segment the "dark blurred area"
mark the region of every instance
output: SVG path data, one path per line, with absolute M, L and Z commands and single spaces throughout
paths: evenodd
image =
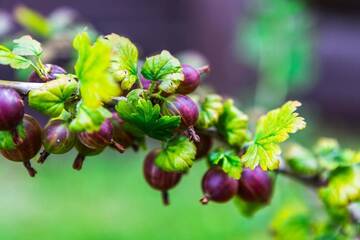
M 240 60 L 236 53 L 236 31 L 252 1 L 226 0 L 222 1 L 210 0 L 180 0 L 176 1 L 160 0 L 151 1 L 145 0 L 131 0 L 113 1 L 109 0 L 95 1 L 71 0 L 47 1 L 26 0 L 22 1 L 1 0 L 0 8 L 11 11 L 17 4 L 22 3 L 46 15 L 57 7 L 68 6 L 78 11 L 85 20 L 93 24 L 96 29 L 102 33 L 116 32 L 129 37 L 138 45 L 143 56 L 167 49 L 175 53 L 185 50 L 194 49 L 204 54 L 212 67 L 212 72 L 207 79 L 216 89 L 222 93 L 240 97 L 253 95 L 250 89 L 254 89 L 258 78 L 257 70 L 252 66 Z M 360 2 L 356 0 L 347 1 L 337 0 L 306 0 L 309 14 L 313 19 L 312 31 L 314 43 L 313 55 L 314 59 L 314 86 L 306 92 L 297 93 L 296 89 L 287 98 L 298 98 L 316 109 L 318 115 L 328 123 L 346 127 L 351 125 L 353 131 L 360 128 L 357 123 L 360 119 L 360 96 L 358 92 L 360 71 L 360 48 L 358 44 L 360 40 Z

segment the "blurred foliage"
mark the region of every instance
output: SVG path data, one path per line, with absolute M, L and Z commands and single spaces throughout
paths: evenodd
M 3 45 L 9 48 L 14 48 L 14 43 L 10 40 L 29 33 L 37 38 L 43 39 L 43 43 L 44 53 L 41 59 L 45 62 L 50 63 L 62 62 L 62 65 L 72 72 L 73 71 L 72 66 L 73 66 L 77 56 L 72 47 L 72 40 L 76 34 L 85 30 L 87 31 L 91 40 L 94 41 L 98 35 L 97 31 L 93 28 L 91 24 L 82 20 L 77 12 L 71 8 L 65 7 L 58 8 L 53 11 L 47 16 L 45 16 L 35 10 L 23 5 L 17 5 L 14 9 L 13 13 L 0 9 L 0 40 Z M 17 80 L 26 80 L 32 71 L 31 69 L 20 69 L 15 71 L 15 76 Z M 15 32 L 15 23 L 17 23 L 23 28 L 16 32 Z
M 37 35 L 45 38 L 49 36 L 52 30 L 51 26 L 47 19 L 40 14 L 24 6 L 18 6 L 15 10 L 15 17 L 18 23 L 24 27 L 24 28 Z
M 252 218 L 243 218 L 234 204 L 218 204 L 214 203 L 204 206 L 198 202 L 202 194 L 201 189 L 201 178 L 207 167 L 206 161 L 195 162 L 191 172 L 183 177 L 178 187 L 170 191 L 171 204 L 168 208 L 163 206 L 160 194 L 149 187 L 145 181 L 142 174 L 143 153 L 136 154 L 130 151 L 120 155 L 116 154 L 111 150 L 107 150 L 103 154 L 93 157 L 88 157 L 81 172 L 77 172 L 71 169 L 72 160 L 76 156 L 74 151 L 61 156 L 51 156 L 48 162 L 44 165 L 34 164 L 39 171 L 38 177 L 30 179 L 24 171 L 15 164 L 6 161 L 0 157 L 0 192 L 2 196 L 0 200 L 0 210 L 2 214 L 0 221 L 0 239 L 21 240 L 30 239 L 35 235 L 37 240 L 58 239 L 110 240 L 115 239 L 216 239 L 231 240 L 238 239 L 263 240 L 270 239 L 268 226 L 274 214 L 287 202 L 291 202 L 297 199 L 310 199 L 309 191 L 304 187 L 280 176 L 277 182 L 277 189 L 287 189 L 287 191 L 277 191 L 271 205 L 259 212 Z
M 262 0 L 251 1 L 252 6 L 247 17 L 243 19 L 238 35 L 241 49 L 240 56 L 245 59 L 248 63 L 255 66 L 258 71 L 259 77 L 256 95 L 256 105 L 258 105 L 270 108 L 280 104 L 286 97 L 289 91 L 296 89 L 297 93 L 309 83 L 311 79 L 312 52 L 312 43 L 310 35 L 311 20 L 307 12 L 305 5 L 302 1 L 294 0 L 274 0 L 272 1 Z
M 308 239 L 311 233 L 311 217 L 309 213 L 307 208 L 300 202 L 294 203 L 287 203 L 281 210 L 277 212 L 273 220 L 271 228 L 275 239 L 280 240 L 292 239 L 293 240 L 303 240 Z

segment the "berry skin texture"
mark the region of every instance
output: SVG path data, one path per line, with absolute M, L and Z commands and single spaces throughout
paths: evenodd
M 43 143 L 43 145 L 45 149 L 48 153 L 59 154 L 63 154 L 71 150 L 75 143 L 76 139 L 76 135 L 70 131 L 65 121 L 58 119 L 54 120 L 52 120 L 48 122 L 43 131 L 42 137 Z
M 112 142 L 112 130 L 113 130 L 111 122 L 108 118 L 102 124 L 99 130 L 95 132 L 82 132 L 78 134 L 78 137 L 81 143 L 87 147 L 92 149 L 96 149 L 103 148 L 108 145 Z
M 54 80 L 56 79 L 58 75 L 65 74 L 67 73 L 63 68 L 57 65 L 51 64 L 45 64 L 46 74 L 43 75 L 45 76 L 40 76 L 34 71 L 30 76 L 28 80 L 30 82 L 40 82 L 38 83 Z
M 185 95 L 176 94 L 171 96 L 166 99 L 166 101 L 163 106 L 163 110 L 164 114 L 169 115 L 180 116 L 181 118 L 181 122 L 184 127 L 191 127 L 195 125 L 199 115 L 199 110 L 197 104 L 189 97 Z
M 239 180 L 239 186 L 237 195 L 242 199 L 247 202 L 256 203 L 262 203 L 267 204 L 271 200 L 273 189 L 273 183 L 267 172 L 262 170 L 260 167 L 257 167 L 253 170 L 247 168 L 243 169 L 241 177 Z
M 176 172 L 168 172 L 164 171 L 155 165 L 155 159 L 161 150 L 159 149 L 155 149 L 149 153 L 146 157 L 144 161 L 143 171 L 145 179 L 149 185 L 153 188 L 162 192 L 162 196 L 164 205 L 169 205 L 169 199 L 167 191 L 172 188 L 176 186 L 179 182 L 183 174 Z
M 93 149 L 98 149 L 103 148 L 109 145 L 113 146 L 115 149 L 122 153 L 126 150 L 125 149 L 121 144 L 116 143 L 113 139 L 113 127 L 112 123 L 110 119 L 106 119 L 102 124 L 99 130 L 95 132 L 82 132 L 78 134 L 78 138 L 81 143 L 88 148 Z
M 41 128 L 39 124 L 36 119 L 35 119 L 29 115 L 25 114 L 23 120 L 25 131 L 26 136 L 20 144 L 16 146 L 16 148 L 12 150 L 1 150 L 2 155 L 9 160 L 17 162 L 23 162 L 24 166 L 28 171 L 30 176 L 35 176 L 36 172 L 31 166 L 30 161 L 39 151 L 41 147 Z
M 200 137 L 196 133 L 194 129 L 194 125 L 195 125 L 199 116 L 199 109 L 196 103 L 189 97 L 185 95 L 176 94 L 171 96 L 166 99 L 162 106 L 162 113 L 166 115 L 180 116 L 181 120 L 181 126 L 179 127 L 186 129 L 184 133 L 191 140 L 195 142 L 200 142 Z
M 200 82 L 200 72 L 196 69 L 189 65 L 183 63 L 182 68 L 184 76 L 184 79 L 180 84 L 176 91 L 181 94 L 188 94 L 192 92 L 199 86 Z
M 12 130 L 16 128 L 16 126 L 20 123 L 24 116 L 24 103 L 21 97 L 15 90 L 7 88 L 4 88 L 0 87 L 0 131 L 8 130 Z
M 120 144 L 125 148 L 130 147 L 128 146 L 134 145 L 134 137 L 130 134 L 124 130 L 124 126 L 125 122 L 119 116 L 115 111 L 112 115 L 111 121 L 113 129 L 113 133 L 112 135 L 113 139 L 116 143 Z
M 63 120 L 59 119 L 50 120 L 45 127 L 42 134 L 42 141 L 44 149 L 40 154 L 40 158 L 38 159 L 38 163 L 44 163 L 50 154 L 63 154 L 71 150 L 75 143 L 76 139 L 76 135 L 69 130 L 67 123 Z
M 236 195 L 238 188 L 238 180 L 234 179 L 229 176 L 219 167 L 212 167 L 207 171 L 202 180 L 202 188 L 204 195 L 202 199 L 200 200 L 202 204 L 206 204 L 210 201 L 218 202 L 219 203 L 223 203 L 228 201 Z
M 11 161 L 22 162 L 28 161 L 32 158 L 37 154 L 41 147 L 41 128 L 37 120 L 29 115 L 25 114 L 23 120 L 25 131 L 26 136 L 20 144 L 16 146 L 16 148 L 12 150 L 1 150 L 2 155 Z

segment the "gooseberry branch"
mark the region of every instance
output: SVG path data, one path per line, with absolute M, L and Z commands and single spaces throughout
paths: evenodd
M 28 36 L 14 40 L 16 46 L 12 50 L 0 45 L 0 64 L 10 65 L 14 69 L 34 68 L 27 82 L 0 80 L 0 152 L 8 160 L 22 163 L 32 178 L 36 173 L 30 162 L 39 152 L 38 163 L 45 163 L 54 154 L 63 154 L 75 148 L 77 152 L 72 168 L 80 171 L 88 162 L 86 157 L 98 155 L 109 147 L 122 154 L 130 147 L 137 151 L 145 147 L 147 137 L 160 142 L 160 147 L 150 150 L 143 163 L 144 178 L 151 187 L 160 192 L 164 205 L 170 205 L 170 190 L 177 186 L 194 164 L 201 159 L 207 159 L 209 167 L 203 177 L 201 186 L 203 194 L 200 200 L 201 204 L 224 203 L 235 198 L 243 215 L 250 215 L 269 204 L 275 189 L 276 174 L 280 174 L 295 180 L 317 192 L 329 213 L 326 224 L 340 224 L 343 229 L 349 225 L 355 229 L 359 220 L 356 208 L 350 208 L 349 204 L 360 200 L 360 152 L 341 148 L 335 139 L 320 139 L 313 149 L 307 149 L 299 144 L 281 145 L 293 134 L 305 128 L 306 122 L 297 111 L 301 104 L 297 101 L 288 101 L 281 106 L 264 114 L 257 120 L 255 129 L 250 129 L 249 117 L 237 107 L 233 99 L 225 98 L 218 94 L 198 91 L 201 87 L 202 77 L 210 71 L 209 66 L 197 68 L 182 63 L 166 50 L 145 59 L 140 70 L 137 48 L 130 40 L 116 34 L 99 37 L 93 44 L 85 31 L 75 37 L 73 45 L 78 54 L 74 74 L 69 74 L 60 66 L 42 63 L 41 58 L 43 51 L 40 43 Z M 24 113 L 24 102 L 51 119 L 42 130 L 36 119 Z M 358 236 L 360 229 L 341 233 L 348 237 Z M 334 216 L 341 216 L 344 222 L 339 223 Z
M 0 81 L 0 86 L 3 87 L 11 88 L 15 90 L 24 95 L 26 95 L 28 94 L 30 90 L 37 89 L 43 86 L 45 84 L 43 83 L 24 82 L 17 81 L 1 80 Z
M 327 182 L 322 179 L 319 175 L 308 177 L 297 174 L 285 168 L 279 168 L 276 173 L 283 175 L 309 187 L 316 189 L 327 185 Z M 5 80 L 0 80 L 0 87 L 11 88 L 17 91 L 22 94 L 27 95 L 31 90 L 38 89 L 45 85 L 45 83 L 31 82 L 24 82 Z M 216 139 L 226 145 L 229 143 L 213 128 L 199 130 L 199 133 L 204 134 L 212 138 Z M 79 153 L 74 163 L 74 169 L 80 170 L 82 166 L 85 156 Z M 46 151 L 43 151 L 40 156 L 39 162 L 42 164 L 49 155 Z M 209 72 L 209 66 L 205 66 L 198 69 L 201 72 Z M 119 143 L 115 148 L 121 152 L 125 151 L 124 147 Z M 207 195 L 201 199 L 201 202 L 206 203 L 209 201 Z M 124 99 L 124 97 L 115 97 L 112 99 L 116 102 Z M 163 191 L 163 196 L 167 196 L 165 197 L 168 198 L 168 193 Z M 25 164 L 27 168 L 31 170 L 27 161 Z M 164 202 L 168 202 L 168 200 L 164 200 Z

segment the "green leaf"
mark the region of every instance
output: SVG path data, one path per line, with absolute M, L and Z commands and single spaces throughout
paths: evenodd
M 131 95 L 135 92 L 133 91 L 129 94 L 128 99 L 120 100 L 117 105 L 116 109 L 121 118 L 126 122 L 126 124 L 131 130 L 141 134 L 146 134 L 151 137 L 160 140 L 166 140 L 173 136 L 175 130 L 180 124 L 180 116 L 160 116 L 160 105 L 153 105 L 150 100 L 146 100 L 141 98 L 137 98 Z
M 224 171 L 225 172 L 231 177 L 236 179 L 240 179 L 242 170 L 241 161 L 240 157 L 234 152 L 235 151 L 229 150 L 225 151 L 221 149 L 213 151 L 209 154 L 209 160 L 210 164 L 214 165 L 218 165 L 221 166 Z
M 325 203 L 327 205 L 335 208 L 346 207 L 349 203 L 359 201 L 360 199 L 360 165 L 355 165 L 351 167 L 346 167 L 338 168 L 332 172 L 330 176 L 328 185 L 319 189 L 319 194 L 322 199 Z
M 314 150 L 315 154 L 319 156 L 324 155 L 332 154 L 333 153 L 340 150 L 340 148 L 339 144 L 337 140 L 332 138 L 326 138 L 324 137 L 319 139 L 315 145 Z
M 44 16 L 43 16 L 39 13 L 31 9 L 21 5 L 15 8 L 15 17 L 18 23 L 28 30 L 30 32 L 46 38 L 47 37 L 51 34 L 52 28 L 50 24 Z
M 200 105 L 200 111 L 198 120 L 196 124 L 197 127 L 205 129 L 209 128 L 215 125 L 218 121 L 223 111 L 223 101 L 222 97 L 216 94 L 211 94 L 207 96 L 206 96 L 204 100 Z
M 29 106 L 43 113 L 52 117 L 56 117 L 60 115 L 64 109 L 65 103 L 70 100 L 71 97 L 76 94 L 78 89 L 78 82 L 69 76 L 65 76 L 55 80 L 44 83 L 42 87 L 30 91 L 28 96 Z
M 322 168 L 330 171 L 334 170 L 339 167 L 351 166 L 354 164 L 360 163 L 360 151 L 356 151 L 349 149 L 342 149 L 336 140 L 331 138 L 320 138 L 316 144 L 314 148 L 315 153 L 319 160 L 319 163 Z
M 130 90 L 131 88 L 138 79 L 138 71 L 137 67 L 138 61 L 138 51 L 135 45 L 127 38 L 118 35 L 113 33 L 105 37 L 111 45 L 112 49 L 112 57 L 111 72 L 117 81 L 121 82 L 121 90 Z
M 235 106 L 233 100 L 229 99 L 223 104 L 223 112 L 220 117 L 216 126 L 220 134 L 224 136 L 227 141 L 230 145 L 241 147 L 248 138 L 248 129 L 247 131 L 248 123 L 248 116 L 246 115 Z
M 155 160 L 156 165 L 165 171 L 184 171 L 189 169 L 192 165 L 195 158 L 196 152 L 196 146 L 188 138 L 181 136 L 167 143 L 167 145 L 157 156 Z
M 271 226 L 271 230 L 273 233 L 274 239 L 279 240 L 288 240 L 286 239 L 296 240 L 313 239 L 312 226 L 312 218 L 308 211 L 302 204 L 298 203 L 291 203 L 293 204 L 288 204 L 284 207 L 282 209 L 278 210 L 276 215 L 273 220 Z
M 105 119 L 113 117 L 110 111 L 103 107 L 99 107 L 95 109 L 89 107 L 81 102 L 78 105 L 77 110 L 77 114 L 75 119 L 73 119 L 69 126 L 71 131 L 76 132 L 80 132 L 84 131 L 91 132 L 99 130 L 101 125 L 104 121 Z
M 0 149 L 3 150 L 10 150 L 15 149 L 16 145 L 16 144 L 14 141 L 14 137 L 12 132 L 8 131 L 0 131 Z M 16 128 L 16 133 L 18 136 L 18 138 L 21 142 L 26 136 L 26 135 L 23 123 L 20 123 Z
M 24 69 L 29 68 L 32 63 L 31 61 L 21 56 L 19 56 L 15 54 L 10 50 L 4 46 L 0 45 L 0 64 L 6 65 L 10 65 L 12 68 L 17 69 Z
M 281 154 L 281 150 L 279 144 L 285 141 L 289 138 L 289 133 L 294 133 L 301 129 L 305 128 L 306 124 L 304 120 L 296 111 L 299 106 L 301 106 L 301 103 L 296 101 L 289 101 L 279 108 L 271 111 L 266 114 L 267 115 L 261 117 L 257 123 L 255 136 L 253 141 L 250 144 L 245 154 L 243 155 L 242 160 L 245 164 L 246 167 L 253 169 L 258 165 L 264 170 L 268 169 L 273 170 L 279 168 L 279 155 Z
M 284 158 L 286 162 L 290 169 L 296 173 L 307 176 L 311 176 L 315 175 L 320 172 L 319 171 L 319 165 L 316 158 L 315 157 L 311 152 L 299 144 L 294 143 L 290 143 L 292 144 L 287 145 L 284 152 Z
M 80 91 L 83 102 L 87 107 L 95 108 L 102 106 L 103 102 L 108 102 L 112 100 L 112 98 L 120 94 L 120 90 L 116 82 L 108 71 L 110 66 L 111 56 L 111 48 L 103 38 L 98 38 L 96 42 L 92 45 L 91 44 L 89 36 L 85 31 L 77 35 L 74 40 L 73 43 L 74 48 L 78 51 L 78 58 L 75 67 L 75 71 L 80 83 Z
M 143 76 L 147 79 L 154 81 L 161 81 L 159 88 L 161 90 L 168 93 L 174 93 L 178 86 L 179 86 L 180 82 L 184 80 L 184 75 L 182 72 L 182 68 L 180 63 L 178 59 L 171 55 L 168 51 L 164 50 L 160 54 L 147 58 L 142 68 L 141 72 Z
M 34 56 L 39 57 L 42 53 L 43 51 L 40 42 L 39 42 L 35 40 L 30 36 L 28 35 L 26 35 L 14 40 L 15 45 L 13 49 L 13 53 L 20 56 Z

